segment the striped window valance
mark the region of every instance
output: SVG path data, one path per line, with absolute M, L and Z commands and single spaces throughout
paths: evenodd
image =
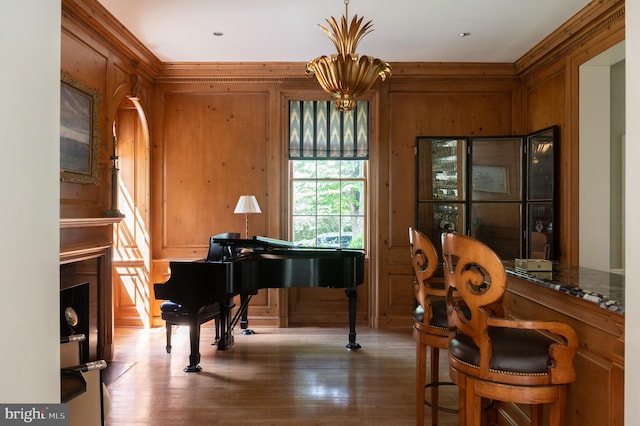
M 326 101 L 289 101 L 289 159 L 333 159 L 337 160 L 352 159 L 368 159 L 369 150 L 368 101 L 358 101 L 355 111 L 341 112 L 336 110 L 334 102 Z

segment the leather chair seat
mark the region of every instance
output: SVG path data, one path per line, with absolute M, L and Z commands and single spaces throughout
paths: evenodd
M 446 302 L 444 298 L 432 298 L 431 308 L 432 310 L 432 317 L 428 327 L 433 327 L 443 329 L 448 329 L 448 324 Z M 424 310 L 422 306 L 418 306 L 414 311 L 413 315 L 414 321 L 420 323 L 424 323 Z
M 160 306 L 161 312 L 164 313 L 172 313 L 176 314 L 177 313 L 186 312 L 186 310 L 179 304 L 175 302 L 171 301 L 164 301 Z
M 432 312 L 432 317 L 428 327 L 440 328 L 438 329 L 448 330 L 449 327 L 447 315 L 446 298 L 432 298 L 431 306 Z M 413 318 L 415 322 L 424 323 L 424 310 L 421 305 L 414 309 Z M 470 318 L 470 310 L 465 305 L 461 309 L 464 315 L 468 318 Z
M 171 301 L 164 301 L 160 306 L 162 317 L 164 319 L 175 319 L 182 316 L 188 316 L 189 312 L 181 304 Z M 203 317 L 211 317 L 218 316 L 220 312 L 219 305 L 217 304 L 212 304 L 202 307 L 198 312 L 198 316 Z M 165 318 L 165 316 L 169 317 L 170 318 Z
M 549 354 L 549 346 L 556 342 L 538 332 L 528 330 L 498 327 L 489 327 L 488 331 L 492 344 L 493 352 L 489 369 L 506 373 L 532 375 L 547 374 L 551 361 Z M 479 349 L 470 337 L 460 333 L 449 341 L 449 351 L 450 355 L 469 365 L 478 366 L 480 361 Z

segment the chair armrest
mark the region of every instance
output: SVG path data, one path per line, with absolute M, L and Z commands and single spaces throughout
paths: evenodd
M 574 381 L 576 377 L 573 365 L 573 360 L 577 351 L 579 342 L 575 330 L 567 324 L 561 322 L 551 321 L 523 320 L 516 320 L 492 317 L 487 319 L 487 326 L 525 329 L 551 333 L 552 335 L 561 337 L 563 341 L 558 341 L 549 347 L 549 355 L 553 362 L 549 369 L 549 373 L 551 378 L 552 383 L 566 383 L 569 381 Z

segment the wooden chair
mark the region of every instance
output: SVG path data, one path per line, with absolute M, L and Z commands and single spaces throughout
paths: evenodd
M 550 259 L 550 246 L 547 239 L 546 235 L 541 232 L 531 232 L 531 251 L 530 258 L 546 259 Z
M 453 385 L 452 382 L 439 382 L 439 350 L 448 348 L 449 330 L 447 320 L 444 283 L 442 279 L 434 279 L 433 275 L 439 266 L 437 251 L 431 241 L 421 232 L 410 227 L 409 232 L 410 251 L 413 270 L 415 295 L 418 305 L 413 315 L 414 319 L 413 333 L 416 341 L 416 407 L 417 425 L 422 426 L 424 422 L 425 404 L 431 407 L 431 413 L 432 425 L 438 425 L 438 410 L 454 413 L 458 410 L 439 407 L 438 387 L 445 384 Z M 430 384 L 426 382 L 427 351 L 430 355 Z M 430 401 L 425 400 L 426 387 L 430 388 Z
M 449 324 L 453 328 L 449 346 L 450 377 L 459 386 L 459 425 L 480 425 L 483 411 L 481 407 L 482 399 L 487 399 L 533 405 L 531 411 L 531 425 L 542 424 L 542 404 L 550 404 L 549 425 L 556 426 L 563 424 L 567 385 L 575 381 L 576 377 L 573 360 L 578 348 L 578 340 L 575 331 L 567 324 L 551 321 L 534 321 L 504 319 L 493 306 L 498 306 L 506 288 L 506 274 L 501 261 L 495 253 L 485 245 L 470 237 L 450 233 L 442 235 L 442 244 Z M 470 312 L 464 314 L 454 296 L 461 297 Z

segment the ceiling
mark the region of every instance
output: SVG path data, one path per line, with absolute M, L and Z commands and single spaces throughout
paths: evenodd
M 315 57 L 335 53 L 335 47 L 318 26 L 331 16 L 339 19 L 345 12 L 345 0 L 97 0 L 163 62 L 307 62 Z M 514 62 L 588 4 L 588 0 L 350 0 L 349 5 L 349 21 L 355 14 L 373 23 L 373 31 L 362 39 L 356 53 L 369 55 L 392 62 Z M 460 37 L 460 33 L 471 33 L 466 37 Z

